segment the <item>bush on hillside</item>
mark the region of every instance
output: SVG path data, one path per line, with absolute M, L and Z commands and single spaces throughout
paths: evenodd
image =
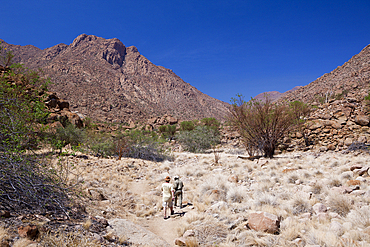
M 212 129 L 216 131 L 218 131 L 219 127 L 220 127 L 220 123 L 217 119 L 213 118 L 204 118 L 200 121 L 204 126 L 208 126 L 207 127 Z
M 174 138 L 176 131 L 176 125 L 162 125 L 164 126 L 160 126 L 158 130 L 159 130 L 159 131 L 162 135 L 163 138 L 166 139 L 172 140 Z
M 180 123 L 180 131 L 189 131 L 194 130 L 195 126 L 194 122 L 192 121 L 184 121 Z
M 220 142 L 220 137 L 218 132 L 217 132 L 213 129 L 206 126 L 197 126 L 194 130 L 190 131 L 182 131 L 177 135 L 177 139 L 184 148 L 186 151 L 195 152 L 202 152 L 208 149 L 212 148 L 212 147 Z

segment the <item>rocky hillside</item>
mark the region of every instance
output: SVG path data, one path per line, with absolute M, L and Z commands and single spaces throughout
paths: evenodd
M 352 57 L 348 62 L 329 73 L 324 75 L 313 82 L 281 98 L 290 101 L 298 100 L 310 103 L 316 106 L 308 119 L 305 129 L 290 136 L 285 138 L 285 143 L 281 146 L 291 150 L 302 150 L 319 149 L 320 151 L 333 150 L 337 151 L 344 150 L 352 146 L 355 148 L 366 148 L 370 143 L 370 120 L 368 103 L 363 98 L 369 94 L 370 72 L 370 44 L 358 54 Z
M 290 101 L 298 100 L 306 102 L 327 103 L 331 99 L 355 98 L 361 101 L 368 94 L 370 78 L 370 45 L 368 45 L 358 54 L 352 57 L 349 61 L 333 70 L 332 72 L 325 74 L 311 83 L 292 92 L 281 98 Z
M 180 119 L 187 119 L 209 117 L 223 118 L 227 111 L 227 103 L 218 100 L 204 94 L 189 84 L 185 82 L 171 70 L 160 66 L 156 66 L 138 52 L 137 48 L 133 46 L 127 47 L 118 39 L 105 39 L 91 35 L 81 34 L 69 45 L 61 44 L 42 50 L 31 45 L 23 46 L 8 44 L 0 39 L 1 45 L 14 53 L 14 61 L 23 63 L 31 69 L 42 68 L 46 76 L 50 77 L 52 82 L 50 89 L 69 101 L 71 110 L 78 112 L 98 120 L 113 122 L 127 122 L 146 119 L 152 117 L 161 116 L 168 114 Z

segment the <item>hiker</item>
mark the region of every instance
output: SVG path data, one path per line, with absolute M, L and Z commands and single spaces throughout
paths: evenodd
M 167 209 L 169 206 L 172 216 L 174 213 L 173 206 L 174 194 L 174 190 L 173 186 L 170 182 L 171 179 L 168 175 L 165 179 L 165 183 L 162 184 L 163 200 L 164 219 L 167 219 Z
M 175 176 L 174 179 L 175 180 L 174 185 L 174 206 L 178 206 L 177 205 L 181 208 L 182 208 L 182 204 L 183 194 L 182 190 L 183 188 L 183 183 L 179 178 L 179 176 Z M 176 203 L 179 202 L 178 204 Z

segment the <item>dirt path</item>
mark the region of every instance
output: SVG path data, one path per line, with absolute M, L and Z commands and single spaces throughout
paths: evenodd
M 157 215 L 148 219 L 143 219 L 139 221 L 140 225 L 144 227 L 155 234 L 161 237 L 172 246 L 176 246 L 173 241 L 178 237 L 177 231 L 177 227 L 181 225 L 183 221 L 183 217 L 188 211 L 186 208 L 182 209 L 175 207 L 175 215 L 170 217 L 169 219 L 163 220 L 163 212 L 158 212 Z M 130 182 L 128 189 L 135 194 L 139 195 L 149 191 L 150 189 L 148 182 L 143 180 L 136 182 Z

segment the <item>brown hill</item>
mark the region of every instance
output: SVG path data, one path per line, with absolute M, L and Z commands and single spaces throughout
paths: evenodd
M 281 93 L 277 91 L 272 91 L 261 93 L 254 97 L 254 99 L 260 100 L 264 101 L 266 96 L 270 98 L 273 102 L 288 94 L 293 91 L 297 90 L 303 86 L 296 86 L 296 87 L 283 93 Z
M 204 94 L 189 84 L 185 82 L 171 70 L 153 64 L 138 52 L 137 48 L 133 46 L 127 47 L 118 39 L 105 39 L 91 35 L 81 34 L 69 45 L 61 44 L 42 50 L 31 45 L 23 46 L 7 44 L 3 40 L 0 45 L 14 52 L 14 61 L 23 63 L 30 69 L 42 68 L 46 76 L 50 77 L 53 84 L 50 85 L 50 90 L 57 92 L 60 97 L 67 99 L 71 105 L 71 109 L 98 120 L 117 122 L 129 122 L 129 120 L 142 120 L 152 117 L 168 114 L 181 119 L 188 119 L 210 117 L 221 119 L 225 116 L 228 104 Z
M 331 72 L 324 75 L 307 85 L 282 97 L 284 99 L 289 101 L 298 100 L 306 102 L 326 103 L 333 99 L 353 98 L 361 101 L 368 93 L 370 78 L 370 45 L 368 45 L 358 54 L 352 57 L 349 61 L 338 67 Z

